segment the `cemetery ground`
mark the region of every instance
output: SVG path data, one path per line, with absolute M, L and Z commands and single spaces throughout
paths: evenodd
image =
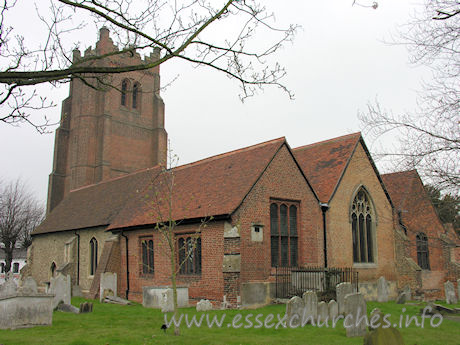
M 128 306 L 109 304 L 103 304 L 93 300 L 94 305 L 94 312 L 85 314 L 74 314 L 55 311 L 53 317 L 53 325 L 13 330 L 0 330 L 0 344 L 6 345 L 33 344 L 71 344 L 75 345 L 118 344 L 319 344 L 351 344 L 363 344 L 363 338 L 348 338 L 340 320 L 335 328 L 320 328 L 309 325 L 298 329 L 280 328 L 244 328 L 246 315 L 252 314 L 252 323 L 257 314 L 269 315 L 274 314 L 273 325 L 277 322 L 276 314 L 285 315 L 286 305 L 273 305 L 253 310 L 214 310 L 207 313 L 220 319 L 226 313 L 225 321 L 221 328 L 216 327 L 208 328 L 205 321 L 201 327 L 187 328 L 184 323 L 181 327 L 181 336 L 174 336 L 172 328 L 164 332 L 161 328 L 164 322 L 164 316 L 160 310 L 144 308 L 139 304 Z M 460 322 L 446 319 L 436 328 L 430 327 L 430 319 L 426 319 L 424 329 L 413 324 L 409 327 L 400 329 L 406 345 L 460 344 Z M 406 315 L 421 317 L 419 311 L 427 304 L 423 303 L 418 305 L 406 304 L 367 302 L 368 316 L 372 309 L 378 307 L 385 314 L 391 314 L 391 324 L 399 322 L 400 315 L 403 315 L 404 324 Z M 238 312 L 243 316 L 239 323 L 244 326 L 237 329 L 226 327 Z M 180 313 L 199 316 L 203 313 L 197 313 L 194 308 L 180 309 Z M 76 306 L 85 301 L 81 298 L 72 298 L 72 304 Z M 448 307 L 460 307 L 460 304 Z M 172 313 L 168 313 L 169 319 Z

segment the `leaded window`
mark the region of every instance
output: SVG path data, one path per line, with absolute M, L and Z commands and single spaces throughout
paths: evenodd
M 152 239 L 144 239 L 141 241 L 142 255 L 142 273 L 145 274 L 153 274 L 154 272 L 154 244 Z
M 356 263 L 370 263 L 374 262 L 374 230 L 375 214 L 368 194 L 364 188 L 360 188 L 355 197 L 352 204 L 351 209 L 353 256 L 353 261 Z
M 202 254 L 201 249 L 201 238 L 196 236 L 186 235 L 178 237 L 177 241 L 178 247 L 178 260 L 179 272 L 180 274 L 191 275 L 201 274 L 201 259 Z
M 123 80 L 122 82 L 121 89 L 121 105 L 122 105 L 126 106 L 127 100 L 128 85 L 128 81 L 127 80 Z
M 97 240 L 93 237 L 90 242 L 90 275 L 94 275 L 96 273 L 97 267 L 97 259 L 98 245 Z
M 138 107 L 139 93 L 139 85 L 140 84 L 136 83 L 133 85 L 132 96 L 132 108 L 136 108 Z
M 280 267 L 297 266 L 298 260 L 298 240 L 297 229 L 298 225 L 297 220 L 297 205 L 289 202 L 272 202 L 270 206 L 270 222 L 271 244 L 271 263 L 272 267 Z
M 423 233 L 420 233 L 416 235 L 416 241 L 417 259 L 418 265 L 423 269 L 429 270 L 430 268 L 429 261 L 428 240 L 427 236 Z

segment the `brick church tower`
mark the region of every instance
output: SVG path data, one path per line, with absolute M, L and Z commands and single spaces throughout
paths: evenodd
M 96 89 L 87 86 L 81 80 L 74 78 L 70 83 L 69 97 L 63 100 L 60 127 L 56 130 L 53 166 L 49 179 L 47 214 L 51 211 L 71 190 L 126 174 L 161 163 L 166 163 L 167 135 L 164 126 L 164 103 L 160 95 L 160 83 L 159 66 L 149 70 L 131 72 L 106 76 L 104 81 L 115 87 L 108 87 L 99 82 Z M 124 54 L 91 62 L 95 66 L 113 66 L 132 65 L 142 63 L 141 57 L 137 54 Z M 84 57 L 109 53 L 117 49 L 109 36 L 109 30 L 102 28 L 95 49 L 88 48 L 84 53 Z M 145 63 L 159 58 L 159 51 L 155 50 L 150 56 L 144 58 Z M 74 63 L 81 59 L 80 51 L 76 50 L 73 57 Z M 95 79 L 87 79 L 91 83 L 96 83 Z

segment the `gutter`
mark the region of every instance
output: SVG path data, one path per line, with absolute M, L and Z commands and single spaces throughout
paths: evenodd
M 80 270 L 80 236 L 76 230 L 75 232 L 76 237 L 77 235 L 77 284 L 75 284 L 79 286 Z
M 320 203 L 321 211 L 322 211 L 323 227 L 323 245 L 324 263 L 324 267 L 327 268 L 328 266 L 328 262 L 327 257 L 328 259 L 327 250 L 327 232 L 326 213 L 330 206 L 326 203 Z
M 125 298 L 128 299 L 130 289 L 129 272 L 129 265 L 128 248 L 129 240 L 128 242 L 128 238 L 121 230 L 121 236 L 125 238 L 125 246 L 126 252 L 125 250 L 126 260 L 126 285 Z

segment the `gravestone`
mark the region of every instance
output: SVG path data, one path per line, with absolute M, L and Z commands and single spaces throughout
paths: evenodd
M 53 309 L 55 309 L 61 302 L 67 304 L 71 305 L 71 279 L 69 275 L 65 276 L 60 273 L 55 277 L 51 277 L 50 284 L 49 292 L 55 295 L 53 301 Z
M 403 292 L 406 294 L 406 298 L 408 301 L 412 300 L 412 296 L 411 289 L 409 285 L 406 285 L 404 288 Z
M 80 304 L 79 311 L 81 313 L 89 313 L 93 311 L 93 303 L 87 302 L 85 302 Z
M 360 293 L 355 293 L 345 296 L 345 313 L 344 326 L 346 330 L 347 337 L 360 337 L 365 335 L 367 327 L 365 318 L 363 317 L 367 315 L 367 308 L 366 303 L 362 294 Z
M 389 298 L 388 295 L 389 293 L 388 288 L 388 284 L 386 280 L 382 275 L 378 280 L 377 283 L 377 301 L 380 302 L 388 302 Z
M 61 303 L 57 306 L 57 310 L 60 311 L 70 313 L 79 314 L 80 312 L 79 308 L 76 307 L 70 304 Z
M 407 300 L 407 296 L 405 292 L 401 292 L 398 296 L 396 300 L 396 304 L 405 304 L 406 300 Z
M 20 292 L 21 290 L 22 294 L 36 294 L 37 292 L 37 284 L 33 278 L 29 276 L 25 278 L 26 279 L 22 282 L 22 286 L 20 288 Z
M 286 306 L 287 324 L 289 325 L 293 325 L 297 326 L 301 324 L 305 306 L 303 299 L 297 296 L 293 296 L 288 302 Z
M 328 305 L 328 309 L 329 319 L 332 321 L 337 318 L 339 314 L 338 311 L 338 305 L 336 301 L 335 300 L 331 300 Z
M 166 291 L 162 292 L 160 300 L 160 307 L 162 312 L 173 312 L 174 310 L 173 290 L 171 289 L 167 289 Z
M 101 273 L 100 278 L 100 291 L 99 295 L 100 299 L 100 302 L 102 302 L 106 296 L 117 296 L 117 275 L 116 273 L 108 272 L 104 272 L 106 273 Z
M 452 282 L 448 281 L 444 283 L 445 295 L 447 305 L 448 304 L 456 304 L 458 301 L 455 291 L 455 288 Z
M 383 326 L 383 319 L 384 315 L 379 308 L 374 308 L 371 312 L 369 318 L 369 330 L 371 331 L 375 329 L 380 328 Z
M 316 292 L 312 291 L 305 291 L 302 297 L 305 307 L 305 318 L 309 320 L 313 320 L 315 323 L 317 319 L 318 305 L 318 300 Z
M 400 332 L 395 328 L 389 327 L 391 328 L 382 328 L 380 327 L 374 330 L 373 330 L 365 335 L 363 343 L 365 345 L 404 345 L 404 341 Z
M 318 303 L 317 314 L 318 319 L 318 323 L 320 323 L 323 325 L 325 325 L 327 321 L 328 323 L 329 318 L 329 314 L 327 302 L 322 301 Z
M 345 310 L 345 296 L 349 294 L 353 293 L 353 288 L 352 284 L 347 282 L 339 283 L 336 287 L 336 292 L 337 298 L 338 310 L 339 314 L 344 314 Z
M 196 307 L 196 311 L 199 312 L 204 311 L 208 311 L 213 309 L 212 303 L 208 300 L 206 299 L 202 299 L 197 303 Z
M 12 279 L 7 279 L 6 282 L 1 285 L 0 286 L 0 297 L 9 296 L 16 294 L 18 289 L 16 282 Z

